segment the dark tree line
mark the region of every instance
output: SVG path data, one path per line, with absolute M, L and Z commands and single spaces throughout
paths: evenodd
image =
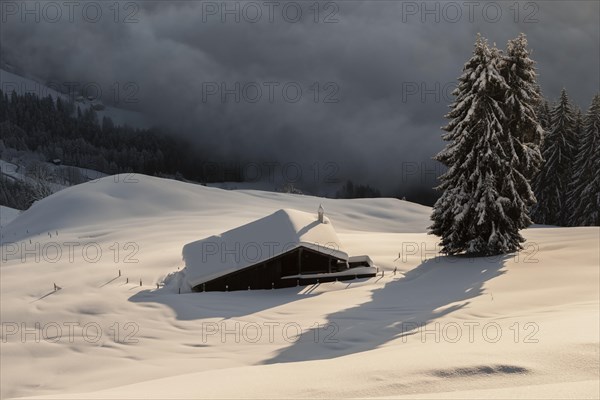
M 41 154 L 47 159 L 61 159 L 64 164 L 96 170 L 108 174 L 134 172 L 157 176 L 183 177 L 190 180 L 201 182 L 210 182 L 218 180 L 220 171 L 212 165 L 210 169 L 204 168 L 200 149 L 182 138 L 162 133 L 154 129 L 135 129 L 128 126 L 116 126 L 111 119 L 106 117 L 100 122 L 95 111 L 91 107 L 83 110 L 59 98 L 55 100 L 50 96 L 41 98 L 34 94 L 4 93 L 0 90 L 0 131 L 4 147 Z M 234 180 L 240 177 L 230 177 Z
M 13 180 L 2 175 L 0 175 L 0 205 L 6 206 L 12 208 L 21 210 L 29 208 L 33 202 L 42 198 L 38 187 L 30 183 L 22 182 Z
M 537 203 L 532 210 L 532 217 L 536 223 L 564 226 L 579 226 L 600 225 L 600 95 L 596 95 L 585 115 L 572 104 L 564 88 L 557 103 L 552 107 L 546 102 L 539 112 L 540 120 L 545 122 L 544 128 L 546 132 L 542 148 L 544 163 L 533 183 Z
M 381 193 L 379 190 L 368 185 L 355 184 L 350 180 L 348 180 L 341 189 L 336 192 L 336 198 L 348 199 L 359 198 L 376 198 L 381 197 Z

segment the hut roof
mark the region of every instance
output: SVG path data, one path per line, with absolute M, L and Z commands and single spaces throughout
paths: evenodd
M 291 209 L 282 209 L 272 214 L 221 234 L 188 244 L 183 249 L 183 256 L 186 266 L 186 280 L 192 287 L 227 274 L 252 266 L 293 250 L 299 247 L 303 247 L 347 261 L 349 256 L 344 250 L 330 220 L 326 216 L 322 224 L 318 221 L 316 215 Z

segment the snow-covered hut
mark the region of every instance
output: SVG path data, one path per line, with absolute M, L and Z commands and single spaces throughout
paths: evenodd
M 290 209 L 282 209 L 268 216 L 221 234 L 188 244 L 183 249 L 183 256 L 186 266 L 186 281 L 194 291 L 224 291 L 264 289 L 271 289 L 333 281 L 375 276 L 376 271 L 369 256 L 350 257 L 343 247 L 330 220 L 321 214 L 317 218 L 312 214 Z

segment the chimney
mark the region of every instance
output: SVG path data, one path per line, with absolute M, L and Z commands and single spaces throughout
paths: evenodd
M 318 211 L 318 219 L 319 223 L 324 223 L 324 210 L 322 206 L 323 205 L 320 205 Z

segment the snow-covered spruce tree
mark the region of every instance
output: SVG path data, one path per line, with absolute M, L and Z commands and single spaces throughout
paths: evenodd
M 571 226 L 600 226 L 600 94 L 596 94 L 584 119 L 582 133 L 580 137 L 579 149 L 575 159 L 568 200 L 568 207 L 571 218 Z
M 532 208 L 532 218 L 536 223 L 554 225 L 566 225 L 566 220 L 568 216 L 566 204 L 568 185 L 571 175 L 572 165 L 576 150 L 575 117 L 573 109 L 565 89 L 563 89 L 559 101 L 551 111 L 551 127 L 544 140 L 542 148 L 542 155 L 545 161 L 543 166 L 534 181 L 534 191 L 538 203 Z
M 583 114 L 580 108 L 578 106 L 577 108 L 574 112 L 575 117 L 574 118 L 574 125 L 575 141 L 576 145 L 575 149 L 574 159 L 576 159 L 576 155 L 578 151 L 580 144 L 580 138 L 582 137 L 583 133 L 583 124 L 584 126 L 583 118 L 584 120 Z
M 517 164 L 520 172 L 530 181 L 537 173 L 542 163 L 540 147 L 544 133 L 544 129 L 540 124 L 536 110 L 542 102 L 535 67 L 535 63 L 530 57 L 525 34 L 521 33 L 517 38 L 508 42 L 507 51 L 500 64 L 501 72 L 508 86 L 503 106 L 506 117 L 505 130 L 509 131 L 516 140 L 514 152 L 518 158 Z M 521 197 L 530 203 L 529 206 L 533 205 L 535 201 L 528 182 L 525 182 L 520 189 Z
M 430 233 L 441 237 L 442 252 L 449 254 L 465 253 L 482 256 L 507 253 L 518 250 L 524 240 L 518 230 L 530 223 L 527 213 L 529 198 L 523 200 L 519 188 L 528 182 L 519 170 L 519 159 L 514 148 L 521 144 L 505 127 L 508 123 L 502 106 L 509 88 L 499 70 L 502 61 L 500 53 L 496 48 L 489 48 L 485 39 L 478 36 L 472 58 L 466 63 L 454 94 L 456 98 L 447 117 L 451 122 L 442 129 L 447 132 L 442 138 L 450 143 L 434 158 L 447 166 L 448 170 L 441 178 L 441 184 L 437 187 L 444 192 L 434 206 Z

